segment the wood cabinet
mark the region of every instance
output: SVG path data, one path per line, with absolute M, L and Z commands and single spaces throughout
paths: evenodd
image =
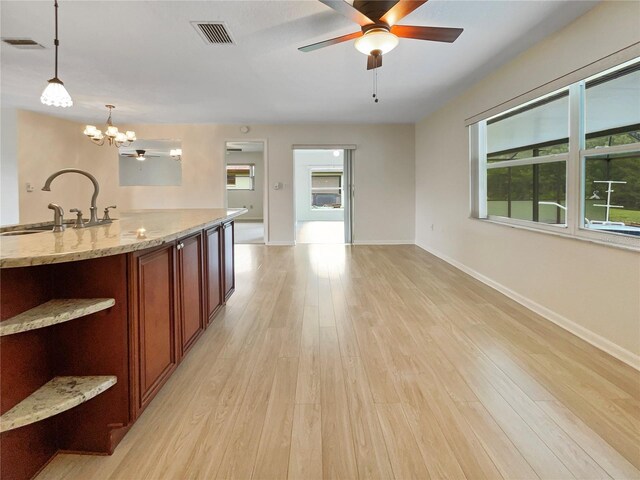
M 189 349 L 203 332 L 205 327 L 204 304 L 204 289 L 205 281 L 203 267 L 203 260 L 204 256 L 202 234 L 198 233 L 179 240 L 176 246 L 177 258 L 177 291 L 178 321 L 180 333 L 180 355 L 184 356 Z
M 118 382 L 106 391 L 82 405 L 41 421 L 3 432 L 0 438 L 2 453 L 0 477 L 24 480 L 31 478 L 58 450 L 110 454 L 168 380 L 184 357 L 202 335 L 208 321 L 212 320 L 234 289 L 233 224 L 228 222 L 156 247 L 97 258 L 47 265 L 0 269 L 3 291 L 0 320 L 5 320 L 51 300 L 72 298 L 85 299 L 112 298 L 116 303 L 109 308 L 89 315 L 82 319 L 1 337 L 0 413 L 5 413 L 56 376 L 115 376 Z
M 131 326 L 132 352 L 131 356 L 132 372 L 132 390 L 134 398 L 134 417 L 139 416 L 164 384 L 183 357 L 196 342 L 221 307 L 235 289 L 234 270 L 233 221 L 191 235 L 161 247 L 130 254 L 130 266 Z
M 134 409 L 137 415 L 144 409 L 174 371 L 178 363 L 178 350 L 175 299 L 175 248 L 172 244 L 152 250 L 133 253 L 130 267 L 131 291 L 133 300 L 131 304 L 133 321 L 131 325 L 133 372 L 133 389 L 135 400 Z
M 221 232 L 222 230 L 220 226 L 215 226 L 205 231 L 205 260 L 206 288 L 207 322 L 210 323 L 221 306 L 223 302 L 222 291 L 223 279 L 221 267 L 222 266 L 221 251 Z
M 223 241 L 222 243 L 224 263 L 224 300 L 227 300 L 235 290 L 234 250 L 234 226 L 233 222 L 229 222 L 222 225 L 222 231 Z

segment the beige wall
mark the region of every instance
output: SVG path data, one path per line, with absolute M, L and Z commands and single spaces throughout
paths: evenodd
M 46 205 L 51 201 L 61 203 L 66 210 L 78 205 L 88 211 L 90 195 L 90 182 L 78 181 L 70 175 L 56 179 L 50 193 L 39 190 L 49 174 L 63 167 L 82 167 L 97 176 L 102 189 L 98 201 L 100 207 L 117 202 L 119 209 L 222 207 L 225 200 L 225 142 L 231 140 L 265 140 L 267 145 L 269 198 L 269 240 L 275 243 L 292 243 L 294 239 L 293 196 L 293 144 L 356 144 L 358 148 L 355 155 L 355 179 L 356 187 L 354 232 L 356 242 L 391 243 L 414 243 L 414 180 L 415 142 L 414 125 L 253 125 L 249 134 L 243 135 L 237 125 L 139 125 L 121 126 L 135 130 L 139 139 L 180 139 L 182 143 L 182 186 L 166 186 L 118 187 L 118 151 L 113 147 L 97 147 L 83 137 L 81 124 L 30 112 L 20 111 L 18 117 L 19 183 L 32 182 L 37 190 L 31 193 L 20 192 L 20 223 L 47 219 L 51 216 Z M 275 182 L 283 182 L 283 189 L 272 189 Z
M 640 255 L 630 251 L 492 224 L 469 218 L 469 142 L 464 120 L 498 104 L 639 41 L 640 2 L 604 2 L 561 31 L 535 46 L 421 122 L 416 127 L 416 240 L 419 245 L 440 255 L 495 285 L 506 287 L 512 295 L 553 319 L 628 361 L 636 362 L 640 353 Z
M 356 242 L 386 242 L 414 243 L 414 181 L 415 141 L 413 125 L 259 125 L 251 126 L 250 134 L 242 135 L 237 125 L 131 125 L 139 138 L 178 138 L 182 140 L 183 160 L 183 185 L 179 187 L 129 187 L 120 189 L 119 201 L 125 208 L 161 208 L 218 207 L 223 205 L 225 184 L 224 171 L 224 146 L 226 141 L 242 141 L 265 140 L 267 144 L 269 216 L 269 241 L 273 243 L 290 243 L 294 242 L 293 173 L 293 144 L 356 144 L 358 148 L 355 155 L 355 178 L 356 188 L 354 232 Z M 273 184 L 283 182 L 283 189 L 273 190 Z
M 65 218 L 73 218 L 69 211 L 73 207 L 82 209 L 85 218 L 89 218 L 90 201 L 93 190 L 91 182 L 87 179 L 76 174 L 66 174 L 54 179 L 50 192 L 40 191 L 47 177 L 54 172 L 63 168 L 80 168 L 88 171 L 98 178 L 101 189 L 98 199 L 98 207 L 113 205 L 117 200 L 118 163 L 117 148 L 97 147 L 82 135 L 82 124 L 27 111 L 18 111 L 17 133 L 18 173 L 20 223 L 29 223 L 53 219 L 53 211 L 46 209 L 49 203 L 58 203 L 65 209 Z M 29 182 L 34 186 L 34 192 L 27 192 L 25 185 Z

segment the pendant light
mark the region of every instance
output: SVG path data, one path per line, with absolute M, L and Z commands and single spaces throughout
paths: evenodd
M 57 0 L 54 0 L 55 16 L 55 37 L 54 41 L 55 51 L 55 73 L 53 78 L 48 81 L 48 85 L 44 90 L 41 96 L 41 101 L 44 105 L 67 108 L 73 106 L 73 102 L 62 81 L 58 77 L 58 49 L 59 45 L 58 34 L 58 4 Z

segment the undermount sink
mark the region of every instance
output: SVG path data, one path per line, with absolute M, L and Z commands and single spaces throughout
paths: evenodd
M 0 236 L 11 236 L 26 235 L 30 234 L 41 233 L 46 230 L 38 230 L 33 229 L 29 230 L 17 230 L 0 233 Z

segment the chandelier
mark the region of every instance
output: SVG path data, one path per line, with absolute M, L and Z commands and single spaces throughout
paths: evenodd
M 137 139 L 134 131 L 119 132 L 117 127 L 112 124 L 112 109 L 116 109 L 114 105 L 104 105 L 109 111 L 109 115 L 106 124 L 106 130 L 104 133 L 93 125 L 86 125 L 83 133 L 94 143 L 100 146 L 105 145 L 105 139 L 109 146 L 114 146 L 118 147 L 125 146 L 129 146 Z
M 55 51 L 55 62 L 54 77 L 47 81 L 48 83 L 41 96 L 41 103 L 48 106 L 61 107 L 65 108 L 73 106 L 73 102 L 63 83 L 58 77 L 58 49 L 59 45 L 58 34 L 58 1 L 54 0 L 55 24 L 55 37 L 54 41 Z

